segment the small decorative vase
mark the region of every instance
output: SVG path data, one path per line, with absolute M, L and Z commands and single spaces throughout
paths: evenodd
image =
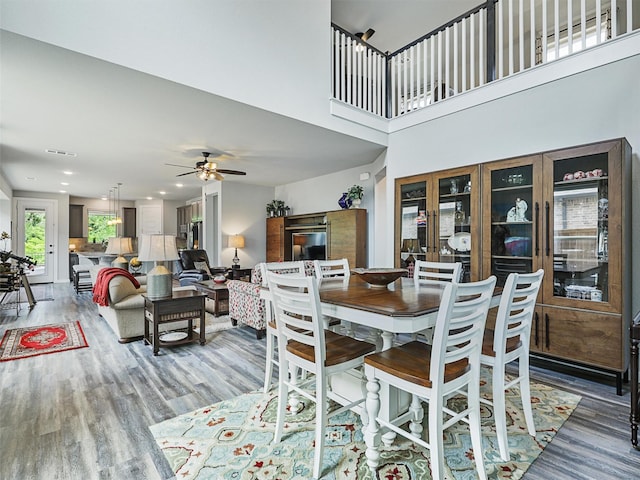
M 361 204 L 361 199 L 353 199 L 352 202 L 352 207 L 355 208 L 359 208 Z
M 351 199 L 349 198 L 347 193 L 346 192 L 342 194 L 342 195 L 338 201 L 339 206 L 343 209 L 348 209 L 351 205 Z

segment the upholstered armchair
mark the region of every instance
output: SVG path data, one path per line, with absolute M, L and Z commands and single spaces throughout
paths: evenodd
M 266 279 L 263 279 L 260 264 L 253 268 L 251 275 L 251 281 L 247 282 L 238 280 L 228 280 L 227 284 L 229 292 L 229 312 L 231 320 L 234 325 L 241 324 L 247 325 L 255 329 L 257 338 L 260 339 L 265 335 L 266 325 L 265 304 L 264 300 L 260 298 L 260 292 L 261 288 L 266 287 Z M 314 261 L 304 261 L 305 273 L 308 277 L 314 275 Z
M 182 250 L 179 254 L 180 258 L 175 263 L 175 272 L 179 281 L 180 286 L 187 286 L 199 281 L 208 280 L 217 273 L 226 273 L 226 267 L 211 267 L 209 263 L 207 252 L 202 249 L 193 249 L 189 250 Z

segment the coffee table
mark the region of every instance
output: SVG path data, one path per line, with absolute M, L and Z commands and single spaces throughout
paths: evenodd
M 144 325 L 144 341 L 153 346 L 153 354 L 158 355 L 160 346 L 166 346 L 179 345 L 199 341 L 200 345 L 205 345 L 205 294 L 192 290 L 183 291 L 173 291 L 171 296 L 157 299 L 149 298 L 146 294 L 142 294 L 145 302 L 144 313 L 145 320 Z M 172 332 L 163 339 L 159 332 L 160 325 L 188 321 L 186 332 Z M 199 335 L 196 335 L 193 329 L 193 319 L 199 319 Z M 153 329 L 152 335 L 150 339 L 150 323 Z
M 204 281 L 196 282 L 193 284 L 199 292 L 206 294 L 214 303 L 214 316 L 217 317 L 223 314 L 229 314 L 229 292 L 226 283 L 217 283 L 212 280 L 206 280 Z

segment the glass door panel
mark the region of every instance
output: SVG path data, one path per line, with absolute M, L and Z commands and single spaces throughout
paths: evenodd
M 471 281 L 471 257 L 473 245 L 471 241 L 472 237 L 471 230 L 471 174 L 439 179 L 438 214 L 439 212 L 438 233 L 437 238 L 432 244 L 436 246 L 435 257 L 441 262 L 461 262 L 463 267 L 461 281 L 466 282 Z
M 608 177 L 607 173 L 608 157 L 606 153 L 554 161 L 554 179 L 552 224 L 553 268 L 554 296 L 590 301 L 609 301 L 608 268 Z
M 400 249 L 401 267 L 406 268 L 413 264 L 417 260 L 425 260 L 428 246 L 428 237 L 429 223 L 430 219 L 427 213 L 426 186 L 426 182 L 419 182 L 402 185 L 400 193 Z
M 510 168 L 491 171 L 491 273 L 497 277 L 497 285 L 503 286 L 509 273 L 514 272 L 524 273 L 533 271 L 533 256 L 539 249 L 539 239 L 534 236 L 534 223 L 539 217 L 539 212 L 534 204 L 533 177 L 533 165 L 525 165 Z

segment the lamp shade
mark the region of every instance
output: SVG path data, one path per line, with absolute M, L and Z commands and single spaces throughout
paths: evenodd
M 158 235 L 142 235 L 139 242 L 139 250 L 138 259 L 141 261 L 151 261 L 158 262 L 178 260 L 179 258 L 176 246 L 176 237 L 169 235 L 156 234 Z M 147 296 L 152 299 L 166 298 L 172 296 L 172 276 L 170 271 L 163 265 L 156 265 L 147 275 Z
M 178 260 L 179 258 L 177 250 L 175 237 L 170 235 L 155 234 L 153 235 L 142 235 L 139 244 L 139 252 L 138 259 L 141 261 L 169 261 Z
M 229 237 L 229 247 L 234 248 L 244 248 L 245 246 L 245 240 L 244 236 L 240 235 L 234 235 Z
M 109 237 L 107 248 L 105 252 L 107 254 L 115 254 L 119 255 L 132 253 L 133 251 L 131 238 L 127 237 Z

